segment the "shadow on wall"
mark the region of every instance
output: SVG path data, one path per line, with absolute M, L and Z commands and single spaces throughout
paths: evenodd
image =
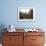
M 2 29 L 6 28 L 4 24 L 0 24 L 0 43 L 2 43 L 2 39 L 3 33 L 4 32 L 7 31 Z

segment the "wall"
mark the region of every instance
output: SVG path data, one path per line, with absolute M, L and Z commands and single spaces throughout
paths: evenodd
M 42 27 L 46 28 L 46 7 L 45 3 L 46 5 L 46 0 L 0 0 L 1 8 L 0 23 L 1 26 L 1 24 L 6 26 L 10 24 L 12 24 L 17 28 L 28 28 L 31 27 L 29 28 L 34 27 L 39 27 L 39 25 Z M 36 16 L 36 20 L 33 22 L 18 22 L 17 19 L 17 8 L 20 7 L 34 7 L 35 9 Z

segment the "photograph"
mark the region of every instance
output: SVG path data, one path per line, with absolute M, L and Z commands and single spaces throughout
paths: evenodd
M 45 3 L 46 5 L 46 0 L 0 0 L 0 46 L 46 46 L 46 6 Z
M 18 9 L 18 21 L 33 21 L 35 18 L 35 9 L 30 7 L 21 7 L 19 8 Z

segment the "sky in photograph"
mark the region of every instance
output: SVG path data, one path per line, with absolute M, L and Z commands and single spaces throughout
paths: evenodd
M 20 12 L 26 13 L 25 12 L 27 13 L 31 10 L 29 9 L 25 8 L 27 9 L 24 8 L 19 10 L 21 11 Z

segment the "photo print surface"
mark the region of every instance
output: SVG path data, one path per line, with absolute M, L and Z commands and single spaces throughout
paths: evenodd
M 18 11 L 18 19 L 21 21 L 29 21 L 34 20 L 35 15 L 35 11 L 34 8 L 29 8 L 25 7 L 27 8 L 19 8 Z

